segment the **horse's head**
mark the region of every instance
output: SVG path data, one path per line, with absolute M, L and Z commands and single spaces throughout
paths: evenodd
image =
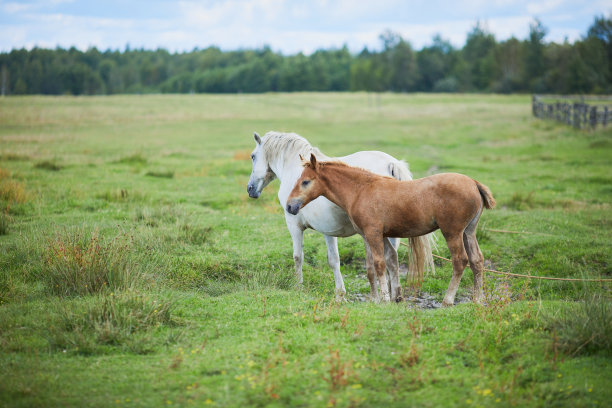
M 257 133 L 254 133 L 254 138 L 256 143 L 256 147 L 251 154 L 252 164 L 252 172 L 247 187 L 247 192 L 251 198 L 258 198 L 260 195 L 262 190 L 272 181 L 277 177 L 271 169 L 262 146 L 262 141 L 260 137 Z
M 316 160 L 315 156 L 311 153 L 310 161 L 304 161 L 303 165 L 304 169 L 300 177 L 297 181 L 288 198 L 286 207 L 286 211 L 294 215 L 298 213 L 300 209 L 315 199 L 322 195 L 322 190 L 318 172 L 320 167 Z

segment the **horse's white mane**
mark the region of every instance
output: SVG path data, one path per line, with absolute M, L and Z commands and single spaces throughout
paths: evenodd
M 329 158 L 321 152 L 318 148 L 312 146 L 307 140 L 295 133 L 287 133 L 271 131 L 266 133 L 262 139 L 262 148 L 268 161 L 274 160 L 274 158 L 281 158 L 285 164 L 288 161 L 299 162 L 299 154 L 306 158 L 310 157 L 311 152 L 319 159 L 325 160 Z

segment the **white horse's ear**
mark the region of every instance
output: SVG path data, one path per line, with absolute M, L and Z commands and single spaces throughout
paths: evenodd
M 305 161 L 302 155 L 300 153 L 299 155 L 300 161 L 304 162 Z
M 260 137 L 258 133 L 256 132 L 254 132 L 254 138 L 257 144 L 261 145 L 262 142 Z

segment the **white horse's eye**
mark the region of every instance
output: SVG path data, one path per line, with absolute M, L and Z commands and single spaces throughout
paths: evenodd
M 254 161 L 255 157 L 254 153 L 253 155 L 252 153 L 251 156 L 250 156 L 253 161 Z

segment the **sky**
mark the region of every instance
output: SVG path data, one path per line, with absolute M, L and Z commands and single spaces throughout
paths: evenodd
M 464 45 L 468 34 L 478 21 L 500 42 L 514 36 L 522 40 L 528 37 L 530 23 L 537 17 L 548 30 L 545 42 L 575 41 L 584 36 L 597 15 L 612 16 L 612 0 L 374 0 L 250 0 L 105 0 L 0 0 L 0 51 L 5 52 L 15 49 L 74 47 L 83 50 L 93 47 L 103 50 L 123 50 L 127 47 L 151 49 L 163 48 L 173 53 L 216 46 L 225 51 L 268 46 L 273 50 L 288 55 L 302 52 L 307 55 L 319 49 L 332 49 L 347 46 L 354 54 L 366 47 L 372 50 L 381 48 L 380 34 L 389 29 L 399 34 L 418 50 L 431 44 L 436 33 L 459 49 Z

